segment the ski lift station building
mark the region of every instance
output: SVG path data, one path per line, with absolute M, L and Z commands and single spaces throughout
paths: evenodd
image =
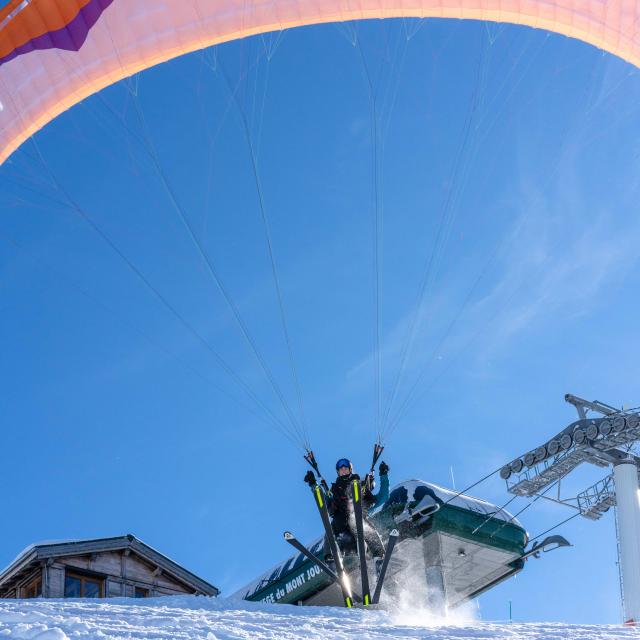
M 40 543 L 29 546 L 5 569 L 0 574 L 0 599 L 29 598 L 41 597 L 52 598 L 154 597 L 186 594 L 195 595 L 218 596 L 219 589 L 189 571 L 130 534 L 124 536 L 98 539 Z

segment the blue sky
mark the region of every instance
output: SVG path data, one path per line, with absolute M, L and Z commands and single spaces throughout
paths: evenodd
M 0 168 L 0 362 L 5 522 L 0 565 L 35 540 L 135 534 L 230 593 L 289 553 L 281 537 L 286 528 L 307 540 L 318 533 L 317 517 L 302 479 L 306 469 L 299 450 L 269 423 L 264 406 L 285 423 L 287 415 L 180 218 L 190 223 L 292 412 L 298 411 L 251 158 L 254 153 L 311 444 L 328 473 L 337 457 L 350 456 L 361 469 L 368 463 L 376 432 L 374 202 L 378 201 L 380 355 L 383 405 L 391 397 L 411 327 L 416 326 L 390 415 L 401 418 L 386 444 L 392 482 L 417 477 L 459 489 L 559 431 L 575 417 L 562 398 L 568 392 L 614 404 L 638 405 L 636 377 L 640 346 L 636 337 L 638 144 L 640 81 L 634 67 L 582 43 L 529 28 L 473 22 L 403 20 L 313 27 L 250 39 L 175 60 L 106 90 L 59 117 Z M 560 531 L 576 545 L 539 561 L 479 600 L 483 617 L 506 618 L 510 599 L 515 619 L 617 622 L 620 618 L 613 518 L 594 523 L 575 519 Z M 533 536 L 571 514 L 541 500 L 521 518 Z M 495 477 L 472 493 L 501 504 L 509 497 Z M 605 473 L 584 471 L 573 482 L 578 490 Z M 231 366 L 233 377 L 224 372 L 197 333 Z M 377 145 L 372 145 L 371 122 L 375 110 Z M 378 163 L 377 190 L 372 186 L 374 157 Z M 240 377 L 258 404 L 235 382 Z M 86 221 L 97 224 L 111 246 Z M 415 303 L 424 280 L 423 304 Z

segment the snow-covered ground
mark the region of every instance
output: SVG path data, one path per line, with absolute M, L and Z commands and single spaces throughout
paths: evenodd
M 126 600 L 0 601 L 0 637 L 24 640 L 110 639 L 261 640 L 317 640 L 375 640 L 379 639 L 490 640 L 622 640 L 628 638 L 640 638 L 640 631 L 619 626 L 568 625 L 555 623 L 520 624 L 476 622 L 471 617 L 436 621 L 425 612 L 393 612 L 314 608 L 301 608 L 292 606 L 255 604 L 233 600 L 186 597 L 171 597 L 144 601 Z

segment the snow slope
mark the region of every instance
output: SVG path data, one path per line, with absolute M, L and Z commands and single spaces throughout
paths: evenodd
M 304 608 L 282 605 L 269 605 L 217 598 L 171 597 L 143 601 L 119 599 L 115 600 L 0 601 L 0 639 L 8 638 L 24 640 L 112 639 L 195 640 L 291 640 L 295 639 L 316 640 L 390 640 L 399 639 L 468 640 L 621 640 L 640 637 L 640 631 L 617 626 L 566 625 L 555 623 L 522 624 L 482 623 L 470 619 L 444 622 L 431 619 L 425 612 L 406 613 L 318 608 Z

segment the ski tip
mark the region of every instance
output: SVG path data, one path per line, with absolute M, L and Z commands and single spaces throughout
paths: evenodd
M 288 531 L 286 531 L 285 530 L 284 535 L 285 540 L 291 540 L 296 539 L 295 535 Z
M 399 535 L 399 533 L 397 529 L 393 529 L 390 533 L 389 535 L 394 537 L 398 537 Z

